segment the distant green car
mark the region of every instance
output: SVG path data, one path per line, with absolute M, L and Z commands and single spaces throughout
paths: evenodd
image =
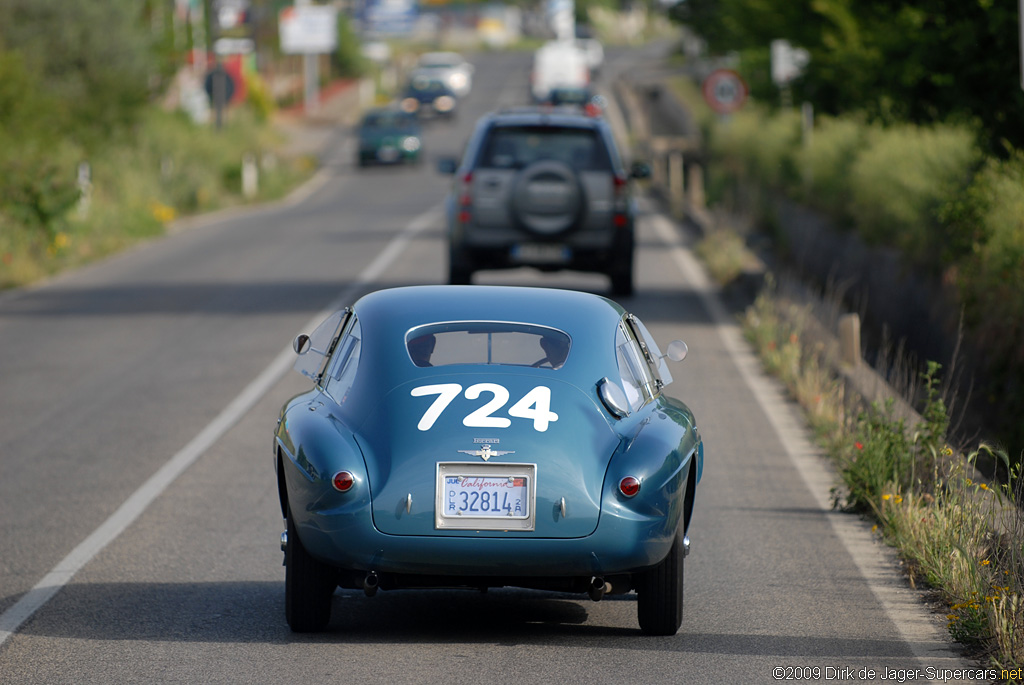
M 364 115 L 358 129 L 358 165 L 365 166 L 375 163 L 384 164 L 417 163 L 420 159 L 422 144 L 421 129 L 417 116 L 400 110 L 380 108 L 370 110 Z

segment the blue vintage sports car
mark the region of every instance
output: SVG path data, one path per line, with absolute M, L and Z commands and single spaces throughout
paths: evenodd
M 377 590 L 442 587 L 486 588 L 507 586 L 588 594 L 594 600 L 635 590 L 640 629 L 646 634 L 673 635 L 682 623 L 683 561 L 690 547 L 687 534 L 703 463 L 703 445 L 691 410 L 663 392 L 672 379 L 665 359 L 682 360 L 687 346 L 674 340 L 664 356 L 644 325 L 615 302 L 593 294 L 550 289 L 489 286 L 419 286 L 376 291 L 330 317 L 311 334 L 296 337 L 297 369 L 310 377 L 315 386 L 284 404 L 275 433 L 274 455 L 284 531 L 286 619 L 294 632 L 318 631 L 329 625 L 334 588 Z

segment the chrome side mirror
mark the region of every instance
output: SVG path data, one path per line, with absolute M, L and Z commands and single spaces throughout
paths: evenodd
M 681 340 L 674 340 L 667 346 L 666 353 L 663 357 L 666 357 L 673 361 L 679 362 L 685 358 L 688 352 L 688 346 Z

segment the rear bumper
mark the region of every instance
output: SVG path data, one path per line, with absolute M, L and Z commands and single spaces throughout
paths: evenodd
M 319 514 L 306 519 L 299 532 L 304 545 L 312 555 L 342 570 L 354 572 L 357 577 L 369 572 L 382 574 L 443 577 L 447 579 L 470 578 L 558 578 L 603 576 L 632 573 L 655 565 L 668 554 L 681 521 L 662 517 L 638 517 L 634 511 L 628 518 L 604 514 L 594 534 L 582 538 L 566 539 L 501 537 L 409 536 L 389 536 L 376 530 L 367 516 Z
M 525 266 L 547 271 L 568 270 L 608 273 L 625 268 L 631 263 L 633 256 L 633 233 L 629 230 L 621 230 L 610 243 L 602 245 L 575 245 L 571 242 L 546 244 L 564 246 L 565 259 L 536 260 L 518 255 L 514 249 L 517 245 L 534 243 L 527 237 L 515 244 L 491 245 L 452 245 L 450 252 L 453 265 L 471 271 L 490 269 L 505 269 Z

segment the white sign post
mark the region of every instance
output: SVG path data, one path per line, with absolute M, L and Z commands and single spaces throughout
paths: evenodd
M 789 83 L 800 76 L 810 60 L 810 54 L 806 49 L 792 47 L 790 43 L 783 39 L 772 40 L 770 45 L 771 65 L 771 73 L 773 82 L 780 88 L 783 106 L 788 107 L 792 106 Z
M 311 5 L 306 2 L 297 2 L 296 6 L 284 8 L 279 14 L 279 33 L 281 50 L 286 54 L 302 54 L 304 58 L 305 103 L 307 114 L 318 109 L 318 83 L 319 79 L 317 55 L 331 52 L 337 49 L 338 42 L 337 31 L 337 8 L 332 6 Z

